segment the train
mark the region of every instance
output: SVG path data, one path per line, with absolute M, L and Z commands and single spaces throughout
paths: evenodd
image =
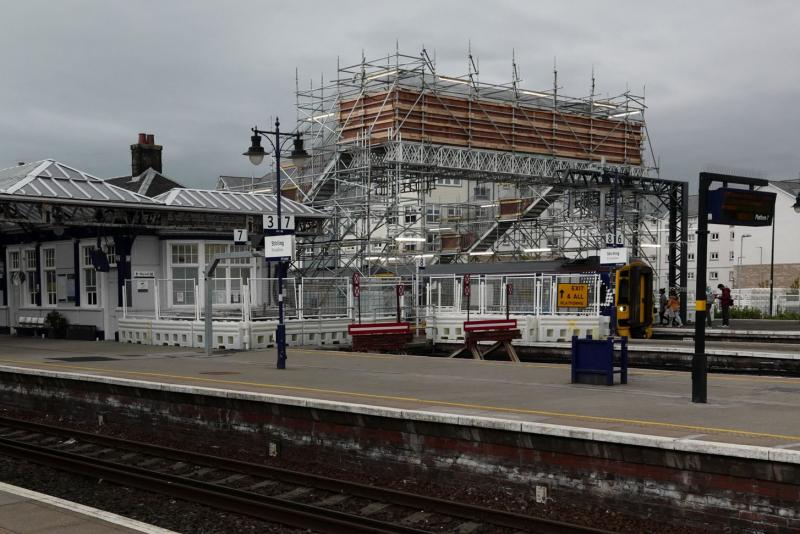
M 615 289 L 614 296 L 616 331 L 619 336 L 635 338 L 651 338 L 654 313 L 653 274 L 653 268 L 640 261 L 633 261 L 616 270 L 615 277 Z

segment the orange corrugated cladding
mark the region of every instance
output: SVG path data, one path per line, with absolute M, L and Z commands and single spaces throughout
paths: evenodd
M 339 116 L 343 140 L 363 137 L 365 129 L 372 127 L 371 142 L 385 142 L 389 131 L 399 133 L 404 141 L 423 141 L 432 143 L 494 150 L 524 152 L 598 161 L 603 157 L 610 163 L 641 165 L 642 125 L 638 122 L 606 119 L 566 113 L 561 110 L 554 115 L 551 110 L 482 100 L 475 100 L 397 89 L 340 102 Z

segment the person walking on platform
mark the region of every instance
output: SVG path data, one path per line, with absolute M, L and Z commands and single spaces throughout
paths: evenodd
M 660 325 L 668 324 L 666 316 L 667 302 L 667 298 L 666 293 L 664 287 L 659 290 L 659 319 Z
M 713 305 L 716 297 L 710 286 L 706 286 L 706 311 L 707 327 L 713 327 L 714 314 Z
M 722 327 L 729 327 L 730 315 L 730 308 L 733 304 L 733 300 L 730 289 L 722 284 L 717 286 L 720 291 L 718 297 L 722 314 Z
M 680 315 L 680 300 L 678 296 L 675 292 L 671 292 L 669 299 L 667 303 L 667 310 L 668 326 L 674 326 L 681 327 L 683 326 L 682 321 Z

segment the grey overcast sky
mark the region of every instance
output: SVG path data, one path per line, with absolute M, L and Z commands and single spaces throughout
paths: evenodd
M 151 132 L 164 147 L 164 172 L 187 185 L 212 188 L 219 174 L 251 175 L 254 169 L 241 154 L 248 144 L 251 125 L 268 126 L 269 117 L 278 115 L 288 127 L 294 122 L 295 68 L 302 83 L 334 75 L 338 56 L 346 64 L 358 63 L 363 49 L 368 57 L 379 57 L 394 49 L 397 40 L 403 53 L 417 55 L 423 45 L 436 56 L 439 73 L 464 74 L 468 41 L 479 61 L 482 81 L 509 82 L 513 48 L 526 88 L 548 88 L 552 83 L 553 57 L 557 58 L 560 85 L 566 95 L 588 95 L 591 71 L 594 66 L 600 94 L 647 90 L 647 123 L 664 178 L 695 179 L 699 171 L 709 167 L 756 171 L 765 177 L 796 178 L 800 170 L 800 2 L 792 1 L 490 1 L 302 1 L 298 2 L 169 0 L 0 0 L 0 167 L 51 157 L 104 178 L 130 172 L 129 146 L 140 132 Z

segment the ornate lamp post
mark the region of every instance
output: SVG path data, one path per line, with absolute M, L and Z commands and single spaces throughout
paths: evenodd
M 282 226 L 281 185 L 281 168 L 280 164 L 281 152 L 287 140 L 294 139 L 294 146 L 290 157 L 298 169 L 302 169 L 310 155 L 304 150 L 304 142 L 299 133 L 280 133 L 280 121 L 276 118 L 274 131 L 260 130 L 256 127 L 252 128 L 251 145 L 243 155 L 247 156 L 253 165 L 259 165 L 264 159 L 265 151 L 261 144 L 261 136 L 269 141 L 274 151 L 276 180 L 276 191 L 277 227 L 280 232 Z M 284 278 L 289 266 L 287 262 L 279 261 L 277 270 L 278 284 L 278 324 L 276 334 L 277 356 L 277 369 L 286 369 L 286 339 L 284 305 Z

